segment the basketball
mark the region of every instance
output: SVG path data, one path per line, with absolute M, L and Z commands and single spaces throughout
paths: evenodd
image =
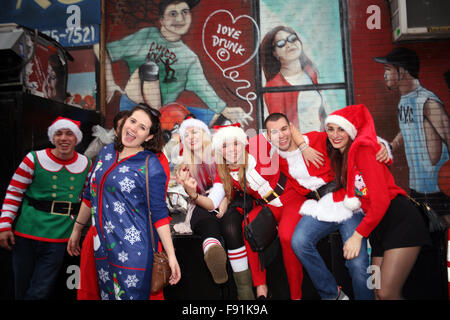
M 438 183 L 440 190 L 448 196 L 450 196 L 450 161 L 449 159 L 440 169 L 438 175 Z
M 190 113 L 188 109 L 184 106 L 180 104 L 176 103 L 170 103 L 160 108 L 161 118 L 160 116 L 161 126 L 162 130 L 172 131 L 177 123 L 179 126 L 186 116 Z

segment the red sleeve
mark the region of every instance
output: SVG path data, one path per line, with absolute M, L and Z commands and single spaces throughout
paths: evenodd
M 219 174 L 218 173 L 217 171 L 216 173 L 216 177 L 215 175 L 214 183 L 221 183 L 221 184 L 223 183 L 221 179 Z
M 362 206 L 365 213 L 365 216 L 357 228 L 356 231 L 365 237 L 367 237 L 379 223 L 384 216 L 390 204 L 391 199 L 390 198 L 388 182 L 386 179 L 385 170 L 388 170 L 384 164 L 380 164 L 375 158 L 374 150 L 369 147 L 361 146 L 355 154 L 356 158 L 356 165 L 362 176 L 367 189 L 367 195 L 361 198 Z
M 167 177 L 166 182 L 165 188 L 167 193 L 168 184 L 170 180 L 170 168 L 168 160 L 164 153 L 160 152 L 162 153 L 157 154 L 158 159 L 160 160 L 161 164 L 162 165 Z

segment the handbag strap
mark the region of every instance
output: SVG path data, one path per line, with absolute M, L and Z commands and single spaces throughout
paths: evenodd
M 244 190 L 243 194 L 244 200 L 243 198 L 243 203 L 244 209 L 243 207 L 244 217 L 244 228 L 249 224 L 249 220 L 246 208 L 246 174 L 245 165 L 244 168 Z
M 420 203 L 413 198 L 408 194 L 405 195 L 410 199 L 408 200 L 411 200 L 415 205 L 420 206 Z
M 146 158 L 145 163 L 145 170 L 146 186 L 147 206 L 148 206 L 149 220 L 150 229 L 152 245 L 153 252 L 156 252 L 155 246 L 155 242 L 153 228 L 151 216 L 150 204 L 149 195 L 149 187 L 148 168 L 148 161 L 150 156 L 149 154 Z

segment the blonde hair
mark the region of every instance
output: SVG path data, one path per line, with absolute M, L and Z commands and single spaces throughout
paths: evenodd
M 211 151 L 211 141 L 209 136 L 201 129 L 196 128 L 202 132 L 202 137 L 201 162 L 198 162 L 194 155 L 194 150 L 188 150 L 184 147 L 182 163 L 189 169 L 190 174 L 197 182 L 201 194 L 205 195 L 206 191 L 208 180 L 214 179 L 216 172 L 216 167 Z M 184 146 L 184 137 L 179 137 L 181 138 L 181 142 Z
M 221 179 L 223 186 L 227 199 L 231 201 L 234 195 L 233 185 L 229 167 L 224 160 L 220 153 L 216 153 L 217 171 Z M 245 163 L 239 165 L 238 182 L 242 190 L 244 190 L 246 183 L 245 170 L 248 165 L 248 152 L 244 149 Z M 217 159 L 217 157 L 221 157 L 223 159 Z

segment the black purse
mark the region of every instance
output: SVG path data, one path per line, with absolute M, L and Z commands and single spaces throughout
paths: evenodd
M 266 206 L 264 206 L 253 221 L 249 222 L 248 216 L 245 212 L 245 219 L 246 221 L 244 229 L 246 238 L 253 251 L 258 252 L 264 251 L 278 236 L 277 223 L 270 208 Z
M 262 266 L 262 270 L 272 262 L 276 256 L 280 247 L 280 243 L 278 235 L 277 222 L 272 212 L 268 206 L 264 205 L 254 220 L 250 222 L 247 213 L 246 198 L 247 198 L 245 185 L 244 187 L 244 235 L 252 250 L 258 253 L 261 266 Z
M 408 195 L 407 196 L 416 206 L 419 210 L 422 216 L 427 224 L 428 229 L 430 233 L 442 233 L 446 231 L 447 230 L 447 226 L 446 224 L 440 216 L 425 202 L 419 202 L 413 198 Z

